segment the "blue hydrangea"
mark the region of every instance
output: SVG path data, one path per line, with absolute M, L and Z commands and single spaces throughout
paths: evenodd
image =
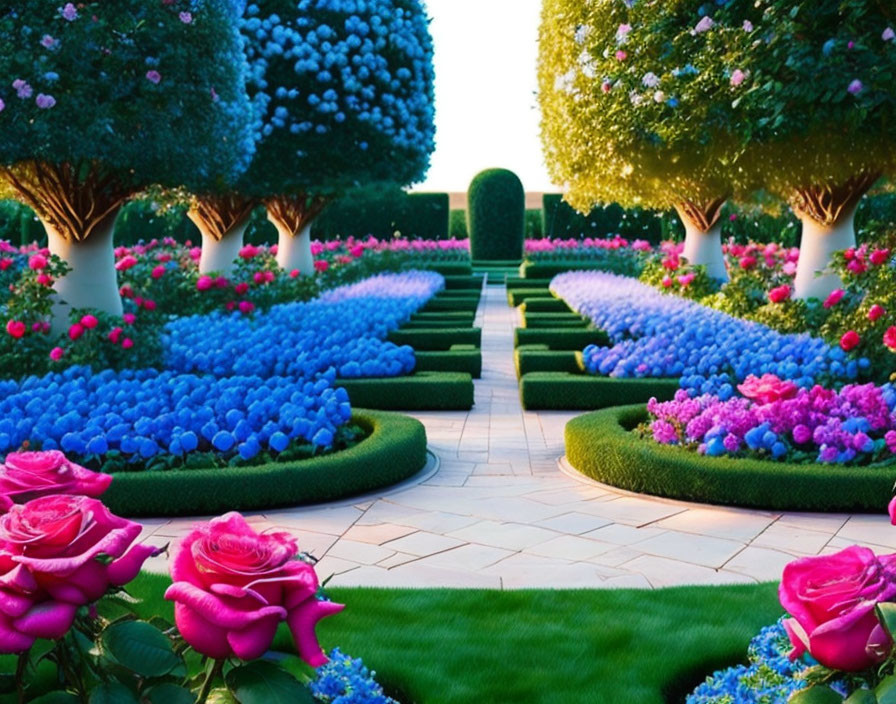
M 375 680 L 375 673 L 367 669 L 361 660 L 344 654 L 336 647 L 329 655 L 330 661 L 316 670 L 317 678 L 310 683 L 311 691 L 316 700 L 325 704 L 397 704 L 394 699 L 384 694 L 382 688 Z

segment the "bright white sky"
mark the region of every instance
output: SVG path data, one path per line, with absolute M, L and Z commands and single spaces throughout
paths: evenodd
M 539 135 L 539 115 L 535 95 L 537 87 L 536 64 L 540 0 L 427 0 L 434 46 L 436 109 L 436 147 L 426 181 L 414 189 L 429 191 L 466 191 L 470 181 L 481 170 L 493 167 L 509 168 L 518 175 L 527 191 L 553 191 L 543 160 Z

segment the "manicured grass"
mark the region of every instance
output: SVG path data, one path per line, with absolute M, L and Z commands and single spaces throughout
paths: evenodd
M 747 643 L 761 627 L 775 621 L 781 613 L 774 584 L 715 587 L 691 587 L 657 590 L 524 590 L 520 591 L 440 590 L 329 589 L 329 597 L 346 605 L 345 611 L 320 623 L 318 633 L 325 651 L 335 646 L 364 660 L 387 690 L 406 704 L 678 704 L 686 693 L 715 669 L 745 660 Z M 171 618 L 171 605 L 159 599 L 167 581 L 160 577 L 141 576 L 130 590 L 143 600 L 145 613 Z M 281 629 L 275 642 L 277 649 L 291 649 L 288 633 Z
M 855 512 L 885 513 L 896 473 L 896 465 L 878 466 L 851 466 L 820 464 L 796 464 L 748 458 L 710 457 L 678 447 L 659 444 L 650 439 L 642 439 L 630 431 L 648 418 L 645 406 L 640 404 L 614 407 L 579 416 L 568 423 L 565 430 L 566 455 L 571 465 L 584 474 L 602 482 L 628 490 L 683 500 L 774 510 Z M 617 403 L 625 402 L 621 395 Z

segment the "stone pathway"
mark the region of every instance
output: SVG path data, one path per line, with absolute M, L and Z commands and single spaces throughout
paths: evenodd
M 337 586 L 532 588 L 662 587 L 685 584 L 713 584 L 777 580 L 784 565 L 798 556 L 834 552 L 856 542 L 886 553 L 896 551 L 896 532 L 885 515 L 782 514 L 683 503 L 621 492 L 560 469 L 564 425 L 575 413 L 522 411 L 513 364 L 513 329 L 519 322 L 518 312 L 508 307 L 503 286 L 486 288 L 476 322 L 483 327 L 483 378 L 476 382 L 476 405 L 471 412 L 414 413 L 426 425 L 431 451 L 439 457 L 439 471 L 421 483 L 377 498 L 327 506 L 271 511 L 251 516 L 260 528 L 281 528 L 297 534 L 301 548 L 318 558 L 317 573 Z M 192 519 L 145 520 L 143 539 L 156 543 L 174 541 L 191 527 Z M 147 565 L 152 569 L 167 570 L 164 556 Z

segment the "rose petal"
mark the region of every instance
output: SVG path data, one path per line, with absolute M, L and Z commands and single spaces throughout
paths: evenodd
M 19 653 L 28 650 L 33 644 L 36 638 L 20 632 L 14 628 L 10 620 L 0 616 L 0 653 L 7 654 Z
M 125 555 L 109 564 L 107 568 L 107 575 L 110 585 L 121 586 L 131 581 L 136 577 L 146 560 L 161 553 L 161 549 L 151 545 L 139 544 L 131 547 Z
M 55 639 L 61 638 L 70 629 L 75 617 L 77 609 L 75 605 L 57 602 L 46 602 L 34 607 L 21 617 L 12 622 L 14 627 L 25 634 L 36 638 Z
M 228 631 L 227 640 L 237 657 L 244 660 L 251 660 L 261 657 L 269 648 L 273 640 L 278 625 L 281 619 L 276 617 L 269 617 L 258 621 L 245 629 L 237 631 Z
M 185 582 L 175 582 L 165 591 L 165 598 L 186 605 L 197 612 L 201 616 L 215 625 L 228 630 L 237 629 L 243 629 L 260 619 L 275 616 L 281 619 L 286 618 L 286 610 L 279 606 L 268 606 L 243 610 L 229 605 L 220 598 L 193 585 Z
M 312 598 L 293 608 L 287 617 L 287 623 L 292 634 L 297 651 L 300 657 L 313 667 L 319 667 L 328 661 L 321 648 L 315 632 L 315 627 L 321 619 L 339 612 L 344 609 L 344 605 Z
M 202 618 L 199 614 L 184 603 L 176 602 L 175 607 L 175 622 L 180 633 L 186 641 L 198 652 L 208 657 L 219 659 L 230 657 L 232 652 L 227 640 L 227 631 Z

